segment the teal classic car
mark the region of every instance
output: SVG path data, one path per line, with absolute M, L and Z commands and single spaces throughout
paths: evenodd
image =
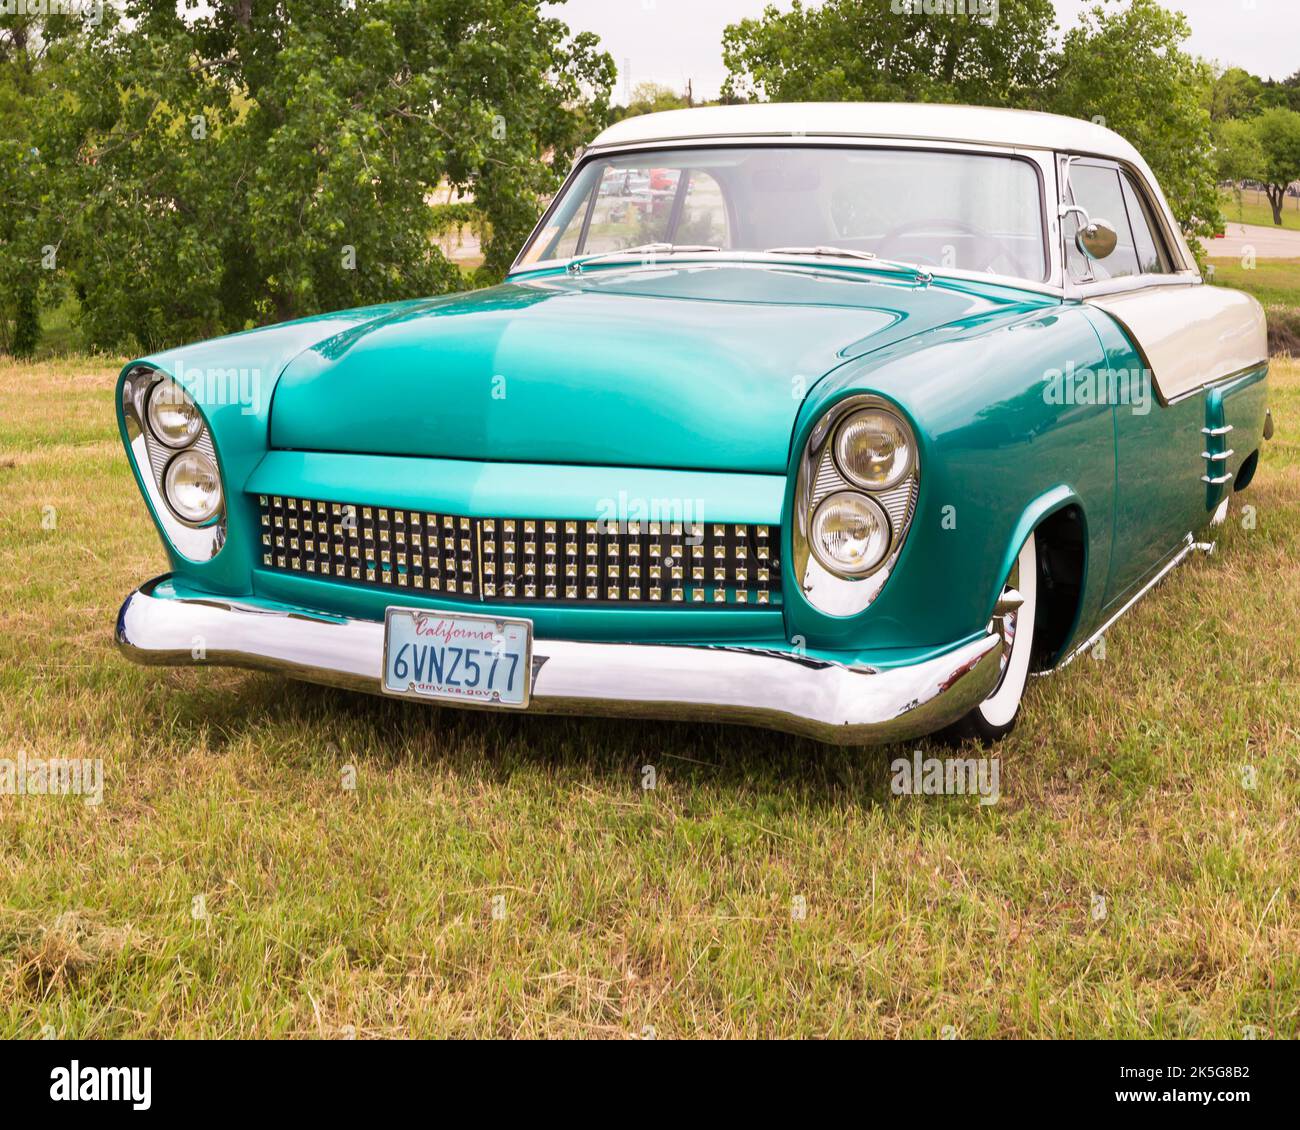
M 144 357 L 124 367 L 116 403 L 127 454 L 172 568 L 128 596 L 117 620 L 117 640 L 130 658 L 148 664 L 228 664 L 453 707 L 741 722 L 848 744 L 890 741 L 932 732 L 996 739 L 1014 725 L 1030 673 L 1063 667 L 1192 550 L 1251 478 L 1270 428 L 1265 320 L 1253 298 L 1205 282 L 1149 168 L 1128 142 L 1096 124 L 1039 114 L 929 105 L 797 104 L 708 108 L 635 117 L 605 130 L 581 156 L 501 286 L 320 316 Z

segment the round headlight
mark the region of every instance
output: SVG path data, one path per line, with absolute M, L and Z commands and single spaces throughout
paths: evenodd
M 161 442 L 170 447 L 177 448 L 187 447 L 197 439 L 203 427 L 203 419 L 197 407 L 184 390 L 170 380 L 162 380 L 157 383 L 150 396 L 147 408 L 147 416 L 151 432 Z
M 201 451 L 189 450 L 175 456 L 169 464 L 164 475 L 164 490 L 168 502 L 178 517 L 191 524 L 203 523 L 216 515 L 221 507 L 222 491 L 219 473 L 213 461 Z
M 883 559 L 890 545 L 890 529 L 888 519 L 882 508 L 872 499 L 856 492 L 840 491 L 830 495 L 819 504 L 812 517 L 810 536 L 811 546 L 819 561 L 833 572 L 850 575 L 862 575 L 872 571 Z
M 912 464 L 912 441 L 909 431 L 894 414 L 880 409 L 869 408 L 852 413 L 840 424 L 835 437 L 835 458 L 840 471 L 854 484 L 868 489 L 879 490 L 894 486 L 906 476 Z

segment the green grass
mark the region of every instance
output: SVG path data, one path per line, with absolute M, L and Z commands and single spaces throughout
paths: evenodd
M 1237 258 L 1212 258 L 1208 261 L 1214 266 L 1214 282 L 1247 291 L 1255 296 L 1266 306 L 1275 305 L 1300 309 L 1300 260 L 1258 260 L 1255 268 L 1245 268 Z
M 1214 258 L 1207 261 L 1214 268 L 1213 282 L 1252 293 L 1264 306 L 1268 324 L 1269 346 L 1272 351 L 1300 356 L 1300 260 L 1259 260 L 1253 268 L 1246 268 L 1235 258 Z
M 1220 207 L 1226 221 L 1276 228 L 1271 207 L 1265 194 L 1260 190 L 1242 189 L 1240 202 L 1235 192 L 1223 190 L 1220 194 Z M 1293 230 L 1300 230 L 1300 199 L 1289 197 L 1284 202 L 1282 227 Z
M 237 671 L 138 669 L 115 653 L 110 630 L 122 595 L 167 566 L 113 433 L 111 366 L 71 359 L 27 366 L 0 365 L 0 754 L 103 758 L 106 796 L 96 809 L 76 797 L 0 797 L 0 1036 L 639 1036 L 937 1036 L 1192 1036 L 1297 1036 L 1300 1012 L 1300 452 L 1291 425 L 1300 410 L 1300 363 L 1274 365 L 1277 432 L 1249 494 L 1255 529 L 1235 509 L 1215 554 L 1182 567 L 1108 636 L 1106 655 L 1031 684 L 1021 728 L 1000 748 L 1002 802 L 890 796 L 888 760 L 906 750 L 836 749 L 747 729 L 444 712 Z M 640 789 L 645 764 L 657 767 L 658 789 Z

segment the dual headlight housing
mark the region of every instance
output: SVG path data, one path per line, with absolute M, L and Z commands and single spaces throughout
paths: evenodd
M 914 442 L 906 425 L 895 413 L 875 406 L 853 410 L 835 425 L 831 448 L 834 466 L 853 489 L 838 490 L 822 499 L 813 513 L 810 528 L 810 546 L 821 563 L 831 571 L 849 577 L 867 576 L 885 560 L 892 542 L 889 516 L 873 494 L 897 487 L 913 468 Z
M 214 520 L 222 512 L 223 494 L 220 475 L 213 456 L 195 445 L 206 434 L 206 425 L 196 404 L 182 388 L 171 380 L 163 379 L 154 383 L 146 403 L 146 422 L 153 439 L 175 453 L 168 458 L 162 478 L 163 498 L 172 513 L 186 525 L 201 526 Z
M 185 557 L 203 562 L 216 555 L 225 541 L 225 496 L 212 436 L 202 411 L 182 386 L 166 374 L 143 364 L 130 369 L 122 384 L 122 406 L 128 450 L 136 466 L 145 493 L 167 540 Z
M 817 608 L 833 615 L 850 615 L 863 609 L 879 591 L 901 546 L 917 500 L 919 465 L 915 435 L 899 411 L 881 398 L 862 393 L 832 406 L 814 426 L 800 461 L 797 486 L 793 562 L 805 596 Z

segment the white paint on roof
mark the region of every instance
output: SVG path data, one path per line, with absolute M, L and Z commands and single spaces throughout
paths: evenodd
M 759 103 L 668 111 L 629 118 L 610 126 L 591 143 L 593 147 L 614 147 L 658 141 L 773 136 L 843 136 L 968 142 L 1000 146 L 1086 153 L 1142 165 L 1142 160 L 1132 145 L 1115 132 L 1087 120 L 1030 111 L 925 103 Z

